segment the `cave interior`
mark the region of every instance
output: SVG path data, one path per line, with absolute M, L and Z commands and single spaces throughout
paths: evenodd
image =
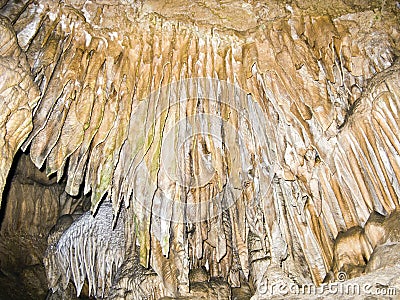
M 305 286 L 333 288 L 339 283 L 365 287 L 354 298 L 370 299 L 371 294 L 396 299 L 400 293 L 400 42 L 400 5 L 399 1 L 335 0 L 331 1 L 293 0 L 161 0 L 0 0 L 0 192 L 2 196 L 0 215 L 0 299 L 181 299 L 320 299 L 317 295 L 300 293 Z

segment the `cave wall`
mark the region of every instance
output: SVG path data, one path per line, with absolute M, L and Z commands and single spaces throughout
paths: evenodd
M 18 153 L 10 173 L 3 198 L 2 219 L 0 235 L 0 265 L 1 275 L 0 284 L 2 291 L 0 299 L 45 299 L 47 292 L 46 278 L 43 263 L 43 257 L 47 247 L 47 236 L 62 211 L 60 196 L 63 192 L 63 186 L 57 184 L 55 180 L 50 180 L 34 166 L 27 155 Z
M 6 183 L 7 175 L 12 163 L 14 156 L 32 128 L 32 110 L 38 100 L 39 92 L 37 87 L 33 82 L 29 66 L 25 54 L 18 45 L 14 30 L 8 19 L 2 16 L 0 19 L 1 32 L 0 43 L 0 74 L 0 91 L 2 116 L 0 120 L 2 157 L 1 161 L 0 188 L 1 195 Z M 1 6 L 5 5 L 0 3 Z
M 28 155 L 19 151 L 15 157 L 6 185 L 3 197 L 4 206 L 1 211 L 0 249 L 0 287 L 2 291 L 0 299 L 45 299 L 48 292 L 48 287 L 45 269 L 43 261 L 46 250 L 54 235 L 61 234 L 60 230 L 62 225 L 61 221 L 67 217 L 75 219 L 90 208 L 89 199 L 82 197 L 71 197 L 65 191 L 65 181 L 57 182 L 55 177 L 48 178 L 43 170 L 39 170 L 32 162 Z M 76 290 L 71 287 L 71 300 L 76 296 Z
M 4 124 L 26 129 L 16 140 L 5 137 L 11 151 L 3 158 L 2 177 L 6 177 L 15 151 L 22 146 L 36 166 L 59 181 L 65 178 L 65 191 L 70 195 L 90 194 L 93 212 L 104 198 L 111 200 L 115 216 L 122 206 L 128 209 L 127 226 L 131 227 L 129 241 L 138 252 L 141 265 L 153 267 L 171 290 L 185 291 L 190 269 L 209 264 L 211 275 L 224 278 L 233 286 L 240 285 L 241 278 L 257 281 L 268 266 L 275 265 L 298 281 L 321 283 L 332 266 L 335 240 L 339 232 L 357 226 L 363 226 L 373 210 L 386 215 L 399 207 L 399 131 L 398 127 L 399 83 L 399 9 L 396 1 L 335 1 L 331 3 L 262 1 L 194 2 L 185 7 L 186 2 L 140 1 L 63 1 L 14 2 L 9 0 L 0 11 L 12 21 L 3 21 L 10 40 L 17 38 L 10 43 L 17 54 L 2 53 L 1 59 L 24 62 L 22 69 L 10 68 L 19 74 L 28 73 L 26 87 L 33 94 L 17 92 L 18 97 L 26 97 L 14 107 L 29 105 L 28 113 L 33 113 L 32 130 L 28 136 L 30 117 L 6 120 Z M 50 224 L 60 215 L 60 207 L 42 204 L 42 211 L 27 224 L 36 224 L 37 232 L 45 232 L 40 215 L 46 213 Z M 11 197 L 25 199 L 26 193 L 10 190 Z M 8 213 L 4 229 L 12 225 L 11 217 Z M 10 84 L 6 87 L 22 86 L 19 82 Z

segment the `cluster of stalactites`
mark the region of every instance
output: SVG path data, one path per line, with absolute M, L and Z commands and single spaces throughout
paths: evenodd
M 67 175 L 67 193 L 77 195 L 82 185 L 84 193 L 92 192 L 92 206 L 96 207 L 106 193 L 111 199 L 115 211 L 123 203 L 136 211 L 128 220 L 135 224 L 141 264 L 161 271 L 153 257 L 170 257 L 174 251 L 187 272 L 188 266 L 214 263 L 211 268 L 215 274 L 222 274 L 236 284 L 241 271 L 245 277 L 253 272 L 248 259 L 250 234 L 257 237 L 258 250 L 277 264 L 289 264 L 287 268 L 300 275 L 309 266 L 314 281 L 320 283 L 332 261 L 332 240 L 339 231 L 365 222 L 371 211 L 387 212 L 398 206 L 399 184 L 399 134 L 397 118 L 399 105 L 398 68 L 394 61 L 398 46 L 398 26 L 368 11 L 332 19 L 328 16 L 312 17 L 294 14 L 289 18 L 277 19 L 240 35 L 210 31 L 149 13 L 134 24 L 112 6 L 91 3 L 93 9 L 81 13 L 72 5 L 42 1 L 43 7 L 32 2 L 15 26 L 29 28 L 18 33 L 19 42 L 27 52 L 35 81 L 41 91 L 41 99 L 34 115 L 34 129 L 24 145 L 37 167 L 46 166 L 47 174 Z M 307 267 L 295 263 L 296 254 L 304 257 Z M 108 24 L 102 28 L 90 22 Z
M 117 221 L 114 228 L 112 224 L 112 208 L 110 203 L 102 203 L 94 217 L 89 211 L 85 213 L 74 222 L 61 236 L 58 240 L 48 246 L 44 259 L 49 286 L 53 292 L 60 290 L 66 290 L 68 285 L 72 281 L 76 287 L 77 296 L 79 296 L 86 280 L 88 287 L 89 296 L 102 298 L 107 295 L 112 285 L 113 280 L 124 259 L 125 251 L 124 228 L 122 217 Z

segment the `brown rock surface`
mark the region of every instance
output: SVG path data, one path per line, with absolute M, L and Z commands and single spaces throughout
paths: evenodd
M 387 215 L 399 208 L 400 182 L 399 137 L 400 77 L 400 42 L 399 3 L 395 1 L 237 1 L 218 1 L 40 0 L 36 1 L 0 1 L 0 68 L 0 106 L 0 144 L 3 154 L 0 160 L 0 189 L 4 184 L 16 151 L 22 146 L 36 166 L 55 178 L 48 184 L 43 174 L 34 179 L 41 187 L 25 188 L 26 183 L 31 181 L 30 168 L 26 168 L 19 187 L 10 187 L 2 230 L 8 232 L 15 226 L 31 234 L 46 236 L 61 214 L 72 214 L 82 201 L 59 195 L 55 182 L 65 182 L 65 192 L 74 197 L 90 196 L 93 215 L 102 201 L 112 201 L 115 224 L 122 206 L 126 208 L 124 246 L 126 259 L 111 290 L 115 297 L 139 299 L 148 291 L 155 297 L 190 297 L 190 270 L 206 268 L 210 278 L 218 278 L 234 289 L 246 280 L 257 295 L 274 270 L 286 284 L 321 283 L 341 252 L 350 256 L 344 265 L 364 268 L 370 253 L 352 255 L 348 243 L 339 251 L 340 232 L 364 227 L 372 211 Z M 203 282 L 197 286 L 206 297 L 231 297 L 225 295 L 215 296 L 213 285 Z M 364 229 L 372 250 L 381 241 L 369 233 L 368 225 Z M 67 263 L 77 270 L 79 260 L 72 257 Z M 39 265 L 44 249 L 34 257 Z M 73 280 L 79 291 L 85 283 Z M 390 216 L 383 222 L 398 224 Z M 93 254 L 97 251 L 95 243 L 89 243 Z M 36 193 L 47 193 L 38 202 Z
M 0 15 L 0 111 L 2 112 L 0 118 L 0 146 L 2 150 L 0 165 L 0 195 L 2 194 L 6 181 L 7 176 L 15 154 L 32 129 L 32 112 L 39 95 L 38 90 L 32 79 L 29 66 L 26 60 L 25 54 L 18 45 L 14 30 L 8 20 Z

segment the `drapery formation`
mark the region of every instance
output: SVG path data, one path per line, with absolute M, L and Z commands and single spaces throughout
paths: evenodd
M 65 232 L 49 245 L 44 260 L 50 287 L 52 287 L 54 293 L 59 289 L 66 289 L 70 281 L 73 281 L 76 287 L 77 294 L 80 294 L 86 279 L 88 283 L 89 295 L 101 298 L 105 297 L 105 293 L 111 287 L 114 277 L 122 263 L 124 258 L 124 227 L 121 218 L 114 228 L 112 225 L 112 209 L 110 203 L 104 203 L 99 208 L 96 218 L 89 212 L 87 212 L 77 219 Z M 53 235 L 60 235 L 61 232 L 55 231 Z
M 72 195 L 91 192 L 93 210 L 105 196 L 111 200 L 116 215 L 121 206 L 129 207 L 130 243 L 139 245 L 141 265 L 153 267 L 160 276 L 168 263 L 183 271 L 175 278 L 171 269 L 164 284 L 178 290 L 178 282 L 187 284 L 189 268 L 208 265 L 212 276 L 226 277 L 232 285 L 240 285 L 240 276 L 254 275 L 251 252 L 261 251 L 268 264 L 279 264 L 288 273 L 307 281 L 321 282 L 332 263 L 333 241 L 339 231 L 364 223 L 373 210 L 386 214 L 398 207 L 399 186 L 399 66 L 395 60 L 399 50 L 399 25 L 381 12 L 371 10 L 334 17 L 306 15 L 296 7 L 286 6 L 285 17 L 267 20 L 254 12 L 259 8 L 248 3 L 235 7 L 236 11 L 222 8 L 216 12 L 225 22 L 204 24 L 199 15 L 188 18 L 151 2 L 140 4 L 76 1 L 61 3 L 41 1 L 19 8 L 4 6 L 2 12 L 14 20 L 19 44 L 26 53 L 34 81 L 29 86 L 40 89 L 40 98 L 33 115 L 33 129 L 23 146 L 37 167 L 45 166 L 46 172 L 67 179 L 66 191 Z M 5 140 L 17 150 L 23 137 L 14 142 L 5 136 Z M 4 123 L 14 128 L 22 128 L 10 118 Z M 27 97 L 31 108 L 36 100 L 34 92 Z M 11 164 L 12 154 L 2 158 L 2 163 Z M 298 257 L 307 262 L 300 266 Z M 171 264 L 162 257 L 170 257 Z

